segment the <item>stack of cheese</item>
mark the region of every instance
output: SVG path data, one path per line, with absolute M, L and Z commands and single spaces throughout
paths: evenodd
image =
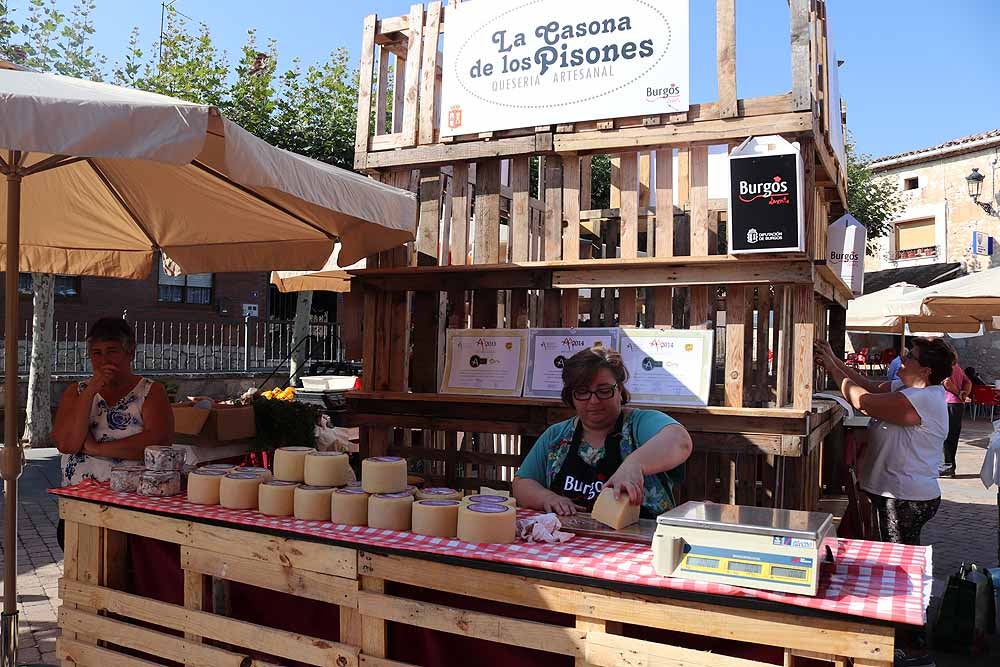
M 384 456 L 368 458 L 362 461 L 361 490 L 367 494 L 367 525 L 372 528 L 402 531 L 408 531 L 411 527 L 412 505 L 414 500 L 412 487 L 408 487 L 407 463 L 405 459 L 399 457 Z M 339 494 L 333 501 L 335 510 L 338 503 L 349 502 L 349 494 Z
M 182 481 L 182 472 L 184 464 L 184 452 L 180 447 L 165 446 L 145 447 L 143 462 L 130 462 L 113 466 L 110 475 L 110 485 L 112 490 L 119 492 L 130 492 L 153 497 L 166 497 L 181 493 Z
M 514 542 L 516 535 L 516 507 L 514 499 L 508 496 L 489 494 L 467 495 L 462 501 L 458 512 L 457 535 L 458 539 L 469 542 L 482 543 L 505 544 Z

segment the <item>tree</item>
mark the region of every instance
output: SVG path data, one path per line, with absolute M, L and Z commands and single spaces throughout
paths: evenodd
M 0 2 L 0 57 L 42 71 L 53 71 L 64 75 L 100 81 L 105 59 L 96 52 L 92 42 L 94 31 L 91 15 L 95 8 L 94 0 L 77 0 L 68 15 L 58 10 L 55 0 L 30 0 L 25 24 L 18 26 L 8 2 Z M 36 447 L 51 446 L 51 378 L 54 362 L 54 275 L 32 273 L 33 308 L 32 339 L 27 396 L 27 416 L 23 439 Z
M 892 228 L 892 222 L 905 210 L 905 204 L 897 187 L 887 178 L 877 176 L 871 168 L 872 157 L 868 154 L 858 152 L 854 138 L 850 136 L 846 144 L 847 156 L 847 177 L 848 211 L 867 228 L 867 255 L 874 256 L 877 249 L 875 239 L 886 236 Z

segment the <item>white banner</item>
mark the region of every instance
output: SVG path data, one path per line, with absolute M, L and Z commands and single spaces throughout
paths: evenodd
M 440 136 L 449 136 L 581 121 L 688 111 L 689 104 L 689 0 L 549 0 L 509 0 L 505 2 L 473 0 L 446 9 Z

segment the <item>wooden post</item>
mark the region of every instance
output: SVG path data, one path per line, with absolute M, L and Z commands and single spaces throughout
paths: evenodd
M 792 72 L 792 103 L 794 111 L 810 111 L 812 107 L 812 90 L 813 66 L 810 54 L 810 6 L 813 0 L 789 0 L 791 15 L 791 50 Z
M 717 75 L 718 81 L 720 117 L 725 118 L 733 118 L 738 116 L 736 69 L 736 39 L 735 28 L 736 24 L 735 5 L 735 0 L 716 0 L 717 24 Z
M 366 168 L 366 162 L 370 129 L 370 114 L 374 69 L 375 32 L 377 16 L 372 14 L 365 17 L 363 32 L 361 60 L 359 70 L 358 109 L 364 113 L 358 113 L 358 120 L 356 128 L 355 151 L 355 168 L 362 169 Z
M 731 407 L 743 407 L 744 383 L 744 339 L 746 310 L 745 305 L 745 286 L 728 285 L 726 293 L 726 349 L 725 372 L 725 405 Z
M 409 40 L 406 61 L 405 84 L 405 101 L 403 111 L 403 124 L 402 129 L 404 146 L 415 146 L 418 142 L 418 122 L 419 108 L 420 72 L 422 61 L 424 10 L 423 3 L 411 5 L 408 26 L 408 36 Z
M 795 409 L 808 410 L 811 406 L 813 390 L 813 342 L 815 338 L 815 314 L 813 289 L 811 285 L 792 287 L 794 330 L 792 349 L 793 359 L 792 404 Z
M 469 219 L 469 165 L 465 161 L 452 164 L 452 189 L 451 228 L 449 236 L 450 251 L 449 264 L 465 265 L 468 261 Z
M 635 259 L 638 255 L 638 201 L 639 197 L 638 164 L 638 153 L 628 152 L 621 155 L 619 159 L 619 169 L 620 177 L 619 188 L 620 210 L 621 248 L 620 256 L 624 259 Z M 619 291 L 620 296 L 619 327 L 636 327 L 637 315 L 637 296 L 636 289 L 632 287 L 621 287 Z
M 573 155 L 563 157 L 562 215 L 564 222 L 562 255 L 564 260 L 580 260 L 580 157 Z M 562 295 L 562 326 L 567 327 L 577 327 L 579 323 L 579 292 L 575 289 L 564 289 Z
M 435 122 L 437 118 L 436 107 L 437 98 L 436 91 L 437 79 L 436 75 L 440 21 L 442 3 L 438 0 L 429 3 L 427 10 L 427 17 L 422 39 L 423 43 L 419 122 L 419 144 L 430 144 L 435 142 Z

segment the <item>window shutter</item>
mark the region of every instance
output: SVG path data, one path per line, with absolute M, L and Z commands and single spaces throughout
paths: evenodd
M 186 283 L 188 287 L 192 287 L 211 288 L 213 285 L 213 273 L 204 273 L 202 274 L 190 274 L 186 276 Z

